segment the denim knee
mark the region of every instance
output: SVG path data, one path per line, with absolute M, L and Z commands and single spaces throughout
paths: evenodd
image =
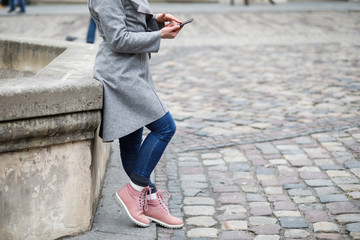
M 176 127 L 175 123 L 172 118 L 171 120 L 173 121 L 169 121 L 167 126 L 166 127 L 166 128 L 162 129 L 156 133 L 158 133 L 158 136 L 161 140 L 170 141 L 174 135 L 176 131 Z
M 164 133 L 169 139 L 170 140 L 174 135 L 176 131 L 176 126 L 174 121 L 172 121 L 172 124 L 168 126 L 168 129 L 164 131 Z
M 161 118 L 154 122 L 146 126 L 151 130 L 151 133 L 159 139 L 165 141 L 169 142 L 175 133 L 176 131 L 176 127 L 175 122 L 172 117 L 170 113 L 169 112 Z

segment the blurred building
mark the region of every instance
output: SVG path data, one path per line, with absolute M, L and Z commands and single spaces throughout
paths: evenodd
M 87 3 L 87 0 L 31 0 L 31 3 L 35 4 L 42 3 L 40 4 L 47 3 L 52 4 L 50 3 L 57 4 L 62 3 L 66 4 L 71 3 Z M 207 2 L 205 3 L 214 2 L 219 2 L 219 0 L 153 0 L 149 0 L 149 2 L 175 2 L 179 3 L 179 2 L 183 3 L 186 2 L 198 2 L 196 3 L 203 2 Z M 241 1 L 243 0 L 238 0 Z M 259 0 L 255 0 L 257 1 Z M 223 0 L 220 0 L 221 1 Z
M 192 2 L 199 3 L 203 2 L 208 3 L 225 2 L 224 3 L 228 1 L 230 4 L 231 0 L 149 0 L 149 2 L 157 2 L 178 3 L 183 3 Z M 88 1 L 86 0 L 31 0 L 32 5 L 33 4 L 40 4 L 38 3 L 44 4 L 42 3 L 54 4 L 65 3 L 63 4 L 76 3 L 85 3 Z M 348 1 L 346 0 L 275 0 L 275 2 L 301 2 L 301 1 L 306 2 L 313 1 L 311 2 L 322 1 Z M 268 2 L 268 0 L 249 0 L 249 2 Z M 233 0 L 237 3 L 242 3 L 245 1 L 243 0 Z

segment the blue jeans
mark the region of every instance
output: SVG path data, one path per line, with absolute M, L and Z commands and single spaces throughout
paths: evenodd
M 18 0 L 18 2 L 20 6 L 20 10 L 21 12 L 25 12 L 25 0 Z M 15 0 L 10 0 L 9 5 L 10 3 L 10 10 L 15 10 Z
M 94 20 L 90 16 L 90 20 L 88 29 L 87 38 L 86 42 L 89 43 L 94 43 L 95 41 L 96 24 Z
M 121 159 L 125 171 L 130 178 L 132 182 L 140 186 L 149 186 L 153 188 L 153 192 L 156 192 L 156 187 L 150 182 L 150 176 L 161 157 L 171 139 L 175 133 L 176 129 L 175 123 L 170 113 L 169 112 L 161 118 L 145 126 L 151 131 L 142 143 L 143 127 L 130 134 L 119 139 Z

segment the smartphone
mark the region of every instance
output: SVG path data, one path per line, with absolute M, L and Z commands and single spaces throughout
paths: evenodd
M 187 24 L 192 22 L 194 20 L 192 18 L 184 22 L 179 25 L 181 27 Z

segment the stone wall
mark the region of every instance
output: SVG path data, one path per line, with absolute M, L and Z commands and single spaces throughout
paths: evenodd
M 93 45 L 82 44 L 45 42 L 4 39 L 4 36 L 0 36 L 0 67 L 5 73 L 0 81 L 0 231 L 1 239 L 55 239 L 63 236 L 77 234 L 90 228 L 100 193 L 111 145 L 102 143 L 96 132 L 101 120 L 102 96 L 102 85 L 92 77 L 92 68 L 96 50 Z M 19 77 L 25 72 L 30 77 Z
M 0 75 L 0 79 L 6 78 L 10 78 L 23 76 L 32 76 L 34 75 L 52 61 L 56 57 L 63 52 L 66 48 L 37 44 L 36 45 L 29 43 L 20 41 L 16 42 L 7 40 L 3 40 L 0 45 L 0 68 L 1 72 Z M 16 71 L 17 75 L 13 75 Z

